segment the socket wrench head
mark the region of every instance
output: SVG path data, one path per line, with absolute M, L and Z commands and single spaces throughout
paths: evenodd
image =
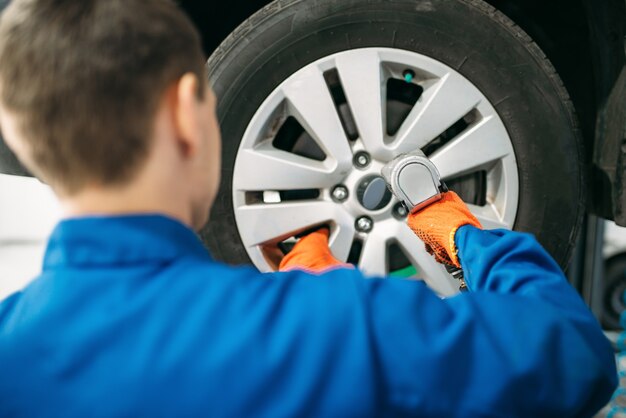
M 387 164 L 382 168 L 381 173 L 391 191 L 400 202 L 404 204 L 410 213 L 414 213 L 442 198 L 443 193 L 446 189 L 435 166 L 420 149 L 411 153 L 400 155 Z

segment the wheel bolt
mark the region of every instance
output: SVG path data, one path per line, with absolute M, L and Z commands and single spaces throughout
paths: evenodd
M 398 203 L 394 206 L 393 211 L 393 216 L 399 219 L 404 219 L 408 214 L 408 212 L 405 206 L 402 203 Z
M 341 185 L 339 185 L 334 187 L 331 194 L 334 201 L 339 203 L 344 201 L 348 198 L 349 194 L 348 190 L 345 186 Z
M 371 162 L 371 158 L 369 154 L 366 152 L 362 151 L 355 154 L 353 162 L 355 166 L 359 168 L 363 168 L 367 167 L 370 163 Z
M 373 228 L 374 223 L 372 219 L 367 216 L 362 216 L 356 220 L 355 225 L 356 229 L 360 232 L 362 232 L 366 233 L 370 232 Z

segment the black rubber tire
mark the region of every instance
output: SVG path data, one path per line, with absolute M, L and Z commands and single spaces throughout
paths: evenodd
M 567 93 L 553 67 L 539 48 L 518 26 L 492 7 L 479 0 L 279 0 L 270 4 L 242 24 L 209 59 L 210 77 L 219 100 L 218 113 L 223 133 L 223 171 L 222 188 L 212 213 L 212 219 L 201 235 L 216 258 L 235 264 L 250 262 L 238 234 L 233 212 L 231 188 L 234 164 L 240 141 L 250 120 L 263 101 L 282 81 L 307 64 L 334 53 L 362 47 L 389 47 L 418 52 L 440 61 L 457 70 L 477 86 L 496 108 L 511 137 L 519 168 L 520 197 L 515 229 L 533 233 L 563 267 L 567 265 L 581 222 L 585 206 L 585 186 L 581 142 L 573 107 Z
M 605 329 L 614 330 L 621 329 L 620 317 L 626 308 L 626 301 L 623 299 L 626 291 L 626 253 L 622 253 L 609 258 L 605 263 L 605 284 L 603 294 L 603 299 L 602 324 Z

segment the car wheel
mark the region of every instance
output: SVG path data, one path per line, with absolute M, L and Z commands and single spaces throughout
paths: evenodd
M 420 148 L 431 158 L 450 187 L 459 193 L 486 228 L 513 228 L 534 233 L 562 266 L 566 264 L 579 228 L 584 206 L 584 187 L 580 141 L 571 102 L 551 64 L 527 35 L 499 12 L 479 0 L 416 1 L 350 0 L 288 0 L 273 2 L 239 27 L 209 59 L 210 78 L 219 99 L 218 111 L 223 133 L 223 184 L 209 224 L 200 234 L 217 258 L 235 264 L 251 262 L 263 271 L 276 270 L 275 249 L 288 252 L 297 234 L 321 224 L 331 225 L 331 246 L 336 257 L 359 265 L 369 275 L 421 276 L 441 295 L 453 294 L 459 285 L 425 253 L 422 243 L 406 228 L 403 210 L 389 195 L 382 194 L 374 204 L 364 202 L 363 195 L 372 181 L 376 181 L 382 166 L 396 155 Z

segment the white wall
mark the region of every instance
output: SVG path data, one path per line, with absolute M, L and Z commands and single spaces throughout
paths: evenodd
M 49 188 L 35 179 L 4 175 L 0 175 L 0 299 L 21 288 L 36 276 L 41 270 L 41 266 L 46 240 L 60 217 L 60 209 L 57 201 Z
M 623 253 L 626 252 L 626 228 L 617 226 L 614 222 L 606 222 L 605 237 L 605 243 L 603 251 L 605 259 L 608 258 L 619 253 Z

